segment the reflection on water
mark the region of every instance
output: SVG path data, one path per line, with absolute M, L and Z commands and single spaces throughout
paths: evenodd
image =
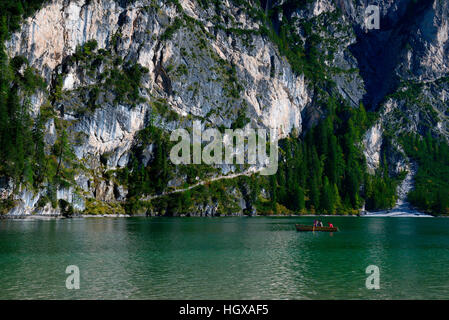
M 430 299 L 449 298 L 449 278 L 445 271 L 449 263 L 449 219 L 375 218 L 336 217 L 328 219 L 342 231 L 335 233 L 313 232 L 295 232 L 294 223 L 311 224 L 314 218 L 258 218 L 181 218 L 77 219 L 42 221 L 0 220 L 0 298 L 80 299 L 356 299 L 423 298 Z M 81 290 L 67 290 L 65 286 L 65 267 L 76 264 L 81 270 Z M 380 290 L 365 289 L 366 267 L 372 264 L 379 266 L 381 275 Z

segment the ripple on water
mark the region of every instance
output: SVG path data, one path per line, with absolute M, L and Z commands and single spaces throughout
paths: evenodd
M 449 278 L 444 271 L 449 263 L 449 219 L 395 219 L 387 218 L 365 219 L 353 217 L 325 217 L 341 229 L 341 233 L 295 232 L 294 223 L 311 223 L 314 217 L 259 218 L 177 219 L 156 218 L 104 219 L 83 219 L 59 221 L 0 221 L 0 299 L 209 299 L 418 299 L 449 299 Z M 79 266 L 81 273 L 81 290 L 65 290 L 65 267 L 73 264 Z M 365 289 L 366 267 L 372 264 L 379 266 L 381 274 L 381 289 L 373 291 Z

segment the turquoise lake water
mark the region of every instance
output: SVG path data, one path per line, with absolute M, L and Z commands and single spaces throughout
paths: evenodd
M 342 231 L 334 233 L 296 232 L 294 223 L 311 224 L 314 217 L 158 218 L 130 218 L 94 218 L 41 221 L 37 220 L 0 220 L 0 299 L 449 299 L 449 219 L 443 218 L 335 217 L 321 219 L 325 222 L 330 221 Z M 365 281 L 368 276 L 365 271 L 369 265 L 377 265 L 380 270 L 380 290 L 366 290 Z M 68 290 L 64 284 L 69 275 L 65 273 L 67 265 L 77 265 L 80 271 L 80 290 Z

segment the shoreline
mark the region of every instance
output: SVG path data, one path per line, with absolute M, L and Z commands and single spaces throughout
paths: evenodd
M 435 216 L 424 214 L 395 215 L 391 215 L 379 213 L 370 213 L 372 214 L 354 215 L 324 215 L 310 214 L 296 215 L 292 214 L 288 215 L 255 215 L 251 216 L 247 215 L 212 216 L 147 216 L 150 218 L 162 218 L 166 217 L 171 218 L 220 218 L 239 217 L 244 218 L 271 217 L 275 218 L 290 217 L 323 217 L 327 218 L 336 217 L 349 217 L 388 218 L 434 218 L 438 217 L 443 218 L 448 216 Z M 70 219 L 115 218 L 147 217 L 145 214 L 128 215 L 120 214 L 111 214 L 109 215 L 79 215 L 68 217 L 52 215 L 0 215 L 0 220 L 37 220 L 46 221 L 51 220 Z
M 0 216 L 0 220 L 54 220 L 72 219 L 95 218 L 124 218 L 137 217 L 146 216 L 144 215 L 121 215 L 112 214 L 110 215 L 78 215 L 67 217 L 59 215 L 2 215 Z

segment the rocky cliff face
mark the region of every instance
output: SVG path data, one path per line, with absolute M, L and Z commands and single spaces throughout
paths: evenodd
M 108 202 L 123 201 L 129 191 L 116 178 L 106 173 L 129 166 L 132 149 L 138 144 L 137 134 L 151 123 L 168 132 L 178 127 L 191 127 L 193 120 L 201 120 L 204 127 L 230 127 L 237 123 L 252 127 L 275 128 L 280 138 L 284 137 L 294 130 L 299 133 L 315 124 L 324 114 L 319 101 L 320 93 L 313 89 L 307 76 L 295 72 L 276 44 L 260 31 L 263 26 L 255 8 L 260 6 L 259 1 L 224 1 L 215 3 L 193 0 L 166 1 L 51 0 L 25 22 L 6 44 L 9 57 L 23 55 L 47 82 L 47 90 L 36 92 L 31 99 L 32 114 L 36 115 L 49 105 L 57 113 L 46 124 L 47 149 L 51 148 L 62 129 L 68 131 L 78 167 L 75 176 L 75 185 L 57 190 L 57 198 L 71 204 L 76 211 L 83 211 L 90 199 Z M 418 132 L 424 128 L 432 128 L 436 134 L 447 136 L 447 111 L 446 94 L 449 89 L 446 77 L 449 66 L 447 51 L 449 6 L 445 1 L 378 0 L 381 14 L 381 30 L 366 30 L 363 15 L 368 1 L 337 0 L 304 1 L 304 6 L 289 11 L 289 1 L 261 1 L 262 7 L 267 10 L 281 6 L 297 31 L 297 38 L 304 41 L 308 26 L 318 33 L 322 40 L 319 49 L 326 58 L 324 62 L 328 77 L 334 81 L 336 92 L 356 108 L 362 100 L 370 110 L 380 110 L 380 118 L 368 132 L 364 141 L 366 158 L 372 173 L 379 166 L 384 133 L 399 130 Z M 25 189 L 16 195 L 16 204 L 9 214 L 58 214 L 62 211 L 38 202 L 45 190 L 36 194 Z M 141 161 L 148 162 L 154 157 L 154 144 L 143 146 Z M 398 146 L 393 161 L 398 171 L 406 167 Z M 11 188 L 6 181 L 0 186 L 6 195 Z M 180 185 L 186 180 L 179 174 L 173 185 Z M 274 28 L 284 17 L 280 13 L 273 21 Z M 240 210 L 247 206 L 243 200 Z
M 390 135 L 396 136 L 402 132 L 423 133 L 430 129 L 434 134 L 445 138 L 449 137 L 447 133 L 447 68 L 448 4 L 443 1 L 381 1 L 380 5 L 382 16 L 380 30 L 369 31 L 367 35 L 360 31 L 359 40 L 353 48 L 353 52 L 357 56 L 361 70 L 361 74 L 365 80 L 368 93 L 365 98 L 371 107 L 380 110 L 379 120 L 367 134 L 365 141 L 365 147 L 369 167 L 373 170 L 378 167 L 379 161 L 381 132 L 386 132 Z M 403 157 L 399 157 L 396 161 L 404 161 Z
M 123 7 L 117 1 L 51 1 L 51 2 L 25 23 L 21 31 L 15 34 L 7 45 L 10 56 L 23 55 L 29 60 L 32 66 L 39 70 L 48 83 L 52 83 L 57 74 L 62 74 L 63 90 L 69 94 L 86 85 L 95 84 L 97 79 L 88 78 L 80 64 L 68 65 L 65 61 L 75 53 L 77 47 L 93 39 L 97 40 L 98 48 L 113 52 L 115 58 L 138 63 L 150 71 L 142 86 L 143 94 L 164 97 L 173 109 L 181 115 L 191 114 L 203 118 L 213 110 L 221 109 L 225 113 L 239 102 L 246 101 L 249 111 L 261 125 L 278 128 L 284 135 L 294 127 L 298 128 L 302 125 L 300 113 L 310 100 L 304 79 L 293 75 L 289 65 L 279 55 L 274 45 L 262 37 L 251 33 L 258 30 L 258 26 L 242 9 L 225 2 L 223 9 L 233 20 L 216 22 L 212 19 L 223 19 L 212 9 L 204 9 L 195 1 L 181 1 L 178 9 L 174 4 L 154 1 L 137 1 Z M 240 98 L 227 97 L 227 84 L 222 82 L 220 64 L 236 65 L 236 81 L 245 88 Z M 228 124 L 233 118 L 216 115 L 213 120 L 217 124 L 224 123 Z M 249 34 L 241 36 L 231 35 L 225 30 L 235 27 Z M 136 123 L 136 128 L 124 127 L 130 133 L 140 125 Z M 100 145 L 96 150 L 102 152 Z M 98 69 L 105 67 L 101 64 Z M 181 68 L 182 72 L 176 73 Z
M 258 33 L 258 23 L 248 15 L 248 7 L 237 7 L 231 2 L 225 2 L 217 8 L 204 8 L 196 1 L 167 2 L 163 1 L 136 1 L 131 3 L 115 1 L 73 1 L 51 0 L 38 12 L 24 23 L 22 29 L 14 34 L 6 46 L 10 57 L 23 55 L 48 83 L 48 92 L 40 92 L 32 98 L 32 111 L 36 115 L 43 104 L 50 103 L 58 110 L 58 117 L 64 121 L 73 139 L 75 156 L 86 168 L 79 171 L 76 178 L 78 192 L 84 197 L 92 197 L 106 201 L 119 200 L 126 196 L 126 189 L 100 177 L 104 171 L 125 167 L 137 132 L 145 127 L 150 113 L 156 113 L 156 125 L 170 131 L 181 125 L 188 127 L 193 119 L 202 119 L 205 126 L 232 126 L 240 109 L 253 127 L 275 128 L 280 136 L 285 136 L 294 128 L 301 132 L 302 124 L 301 112 L 312 102 L 304 77 L 295 75 L 286 60 L 279 53 L 276 46 Z M 138 101 L 123 101 L 116 98 L 121 94 L 113 90 L 103 79 L 112 70 L 117 59 L 126 64 L 138 64 L 148 70 L 141 82 Z M 78 60 L 77 51 L 92 40 L 96 41 L 95 53 L 82 61 Z M 38 202 L 35 197 L 31 202 L 20 196 L 17 200 L 31 208 Z M 48 122 L 48 143 L 52 142 L 53 119 Z M 29 213 L 33 209 L 16 209 L 11 214 Z M 155 110 L 155 101 L 163 102 L 165 110 Z M 107 162 L 102 166 L 100 157 L 107 154 Z M 96 108 L 85 109 L 90 100 Z M 61 94 L 55 101 L 54 92 L 59 90 Z

